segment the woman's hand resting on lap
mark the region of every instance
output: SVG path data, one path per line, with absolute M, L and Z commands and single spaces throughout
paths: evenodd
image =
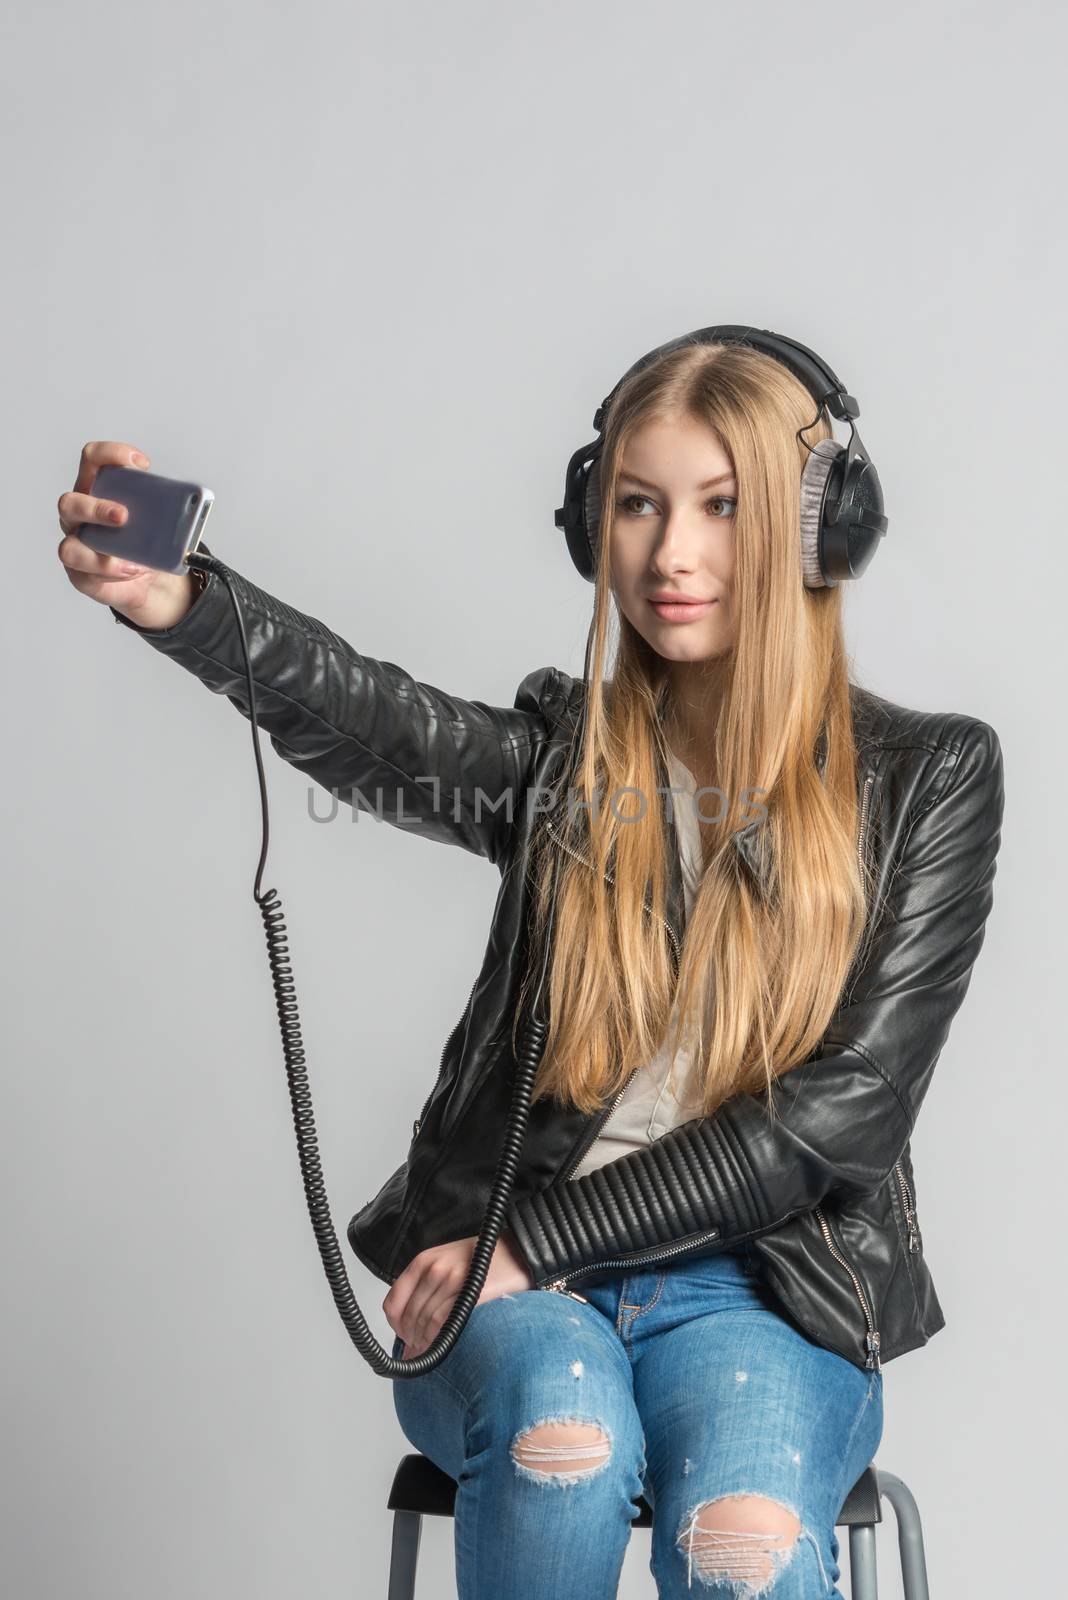
M 423 1354 L 442 1327 L 467 1276 L 477 1240 L 476 1236 L 428 1248 L 416 1255 L 391 1286 L 382 1306 L 392 1330 L 406 1341 L 400 1355 L 407 1359 Z M 477 1304 L 509 1294 L 533 1288 L 532 1277 L 508 1229 L 500 1234 Z

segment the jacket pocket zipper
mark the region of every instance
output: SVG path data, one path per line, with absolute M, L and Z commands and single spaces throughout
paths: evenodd
M 865 1339 L 866 1353 L 865 1368 L 881 1371 L 880 1351 L 881 1335 L 875 1325 L 868 1301 L 857 1274 L 833 1239 L 829 1225 L 821 1207 L 816 1205 L 814 1212 L 826 1243 L 833 1257 L 840 1262 L 849 1274 L 864 1316 L 867 1329 Z
M 895 1165 L 894 1170 L 898 1177 L 903 1201 L 907 1229 L 909 1253 L 915 1253 L 919 1250 L 921 1242 L 916 1211 L 910 1189 L 904 1174 L 902 1162 L 899 1160 Z

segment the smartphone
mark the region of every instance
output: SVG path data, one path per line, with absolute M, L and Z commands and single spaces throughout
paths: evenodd
M 92 549 L 162 571 L 189 573 L 183 557 L 198 548 L 214 498 L 213 492 L 202 484 L 169 478 L 136 468 L 104 465 L 98 472 L 89 492 L 96 497 L 122 503 L 128 510 L 127 522 L 120 526 L 84 521 L 75 532 Z

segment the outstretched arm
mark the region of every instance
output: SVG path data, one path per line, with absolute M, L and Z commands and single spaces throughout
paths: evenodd
M 886 912 L 846 1002 L 834 1015 L 817 1054 L 774 1080 L 775 1120 L 769 1120 L 766 1094 L 738 1093 L 712 1115 L 688 1121 L 647 1146 L 574 1180 L 558 1183 L 512 1203 L 506 1217 L 538 1288 L 565 1274 L 711 1232 L 724 1247 L 780 1226 L 793 1215 L 813 1208 L 832 1192 L 867 1194 L 884 1184 L 910 1135 L 953 1018 L 965 995 L 990 912 L 1004 801 L 1002 754 L 996 733 L 987 723 L 973 718 L 957 745 L 940 752 L 892 874 Z
M 256 694 L 257 718 L 279 756 L 356 809 L 371 811 L 389 823 L 464 848 L 500 863 L 517 809 L 525 803 L 525 786 L 536 746 L 549 736 L 546 707 L 557 671 L 551 667 L 536 668 L 521 681 L 513 708 L 460 699 L 415 678 L 396 664 L 364 656 L 319 621 L 296 610 L 235 572 L 232 577 L 243 614 Z M 111 607 L 114 618 L 195 675 L 211 692 L 224 694 L 246 718 L 249 712 L 245 666 L 232 605 L 222 579 L 211 573 L 200 596 L 172 628 L 142 629 Z

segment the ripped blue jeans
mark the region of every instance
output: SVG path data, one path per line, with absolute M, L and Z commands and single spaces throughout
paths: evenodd
M 640 1495 L 654 1511 L 650 1565 L 661 1600 L 703 1591 L 716 1600 L 841 1600 L 835 1521 L 850 1488 L 873 1459 L 882 1433 L 882 1374 L 863 1369 L 806 1338 L 778 1313 L 748 1243 L 701 1258 L 575 1286 L 586 1301 L 539 1289 L 508 1295 L 476 1305 L 457 1343 L 432 1373 L 392 1382 L 396 1415 L 407 1440 L 457 1481 L 454 1535 L 458 1600 L 497 1600 L 512 1593 L 526 1600 L 602 1600 L 615 1595 Z

